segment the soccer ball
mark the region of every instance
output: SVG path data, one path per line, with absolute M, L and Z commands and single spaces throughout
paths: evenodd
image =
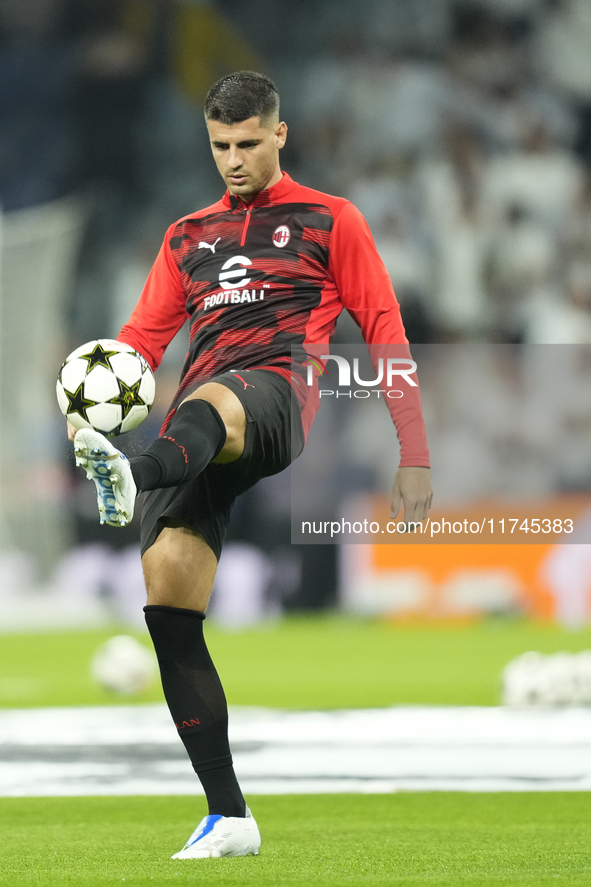
M 126 635 L 118 635 L 110 638 L 97 649 L 90 663 L 90 673 L 93 680 L 103 688 L 122 695 L 135 695 L 148 688 L 153 681 L 156 674 L 156 663 L 154 655 L 133 637 Z
M 591 705 L 591 650 L 585 650 L 573 655 L 574 664 L 574 672 L 573 676 L 574 686 L 574 690 L 573 697 L 575 704 Z
M 503 704 L 511 706 L 524 707 L 538 706 L 551 707 L 591 704 L 591 651 L 587 650 L 576 654 L 562 652 L 546 655 L 535 652 L 525 653 L 508 663 L 503 670 Z
M 540 682 L 540 677 L 545 660 L 543 655 L 533 650 L 522 654 L 508 663 L 502 671 L 502 701 L 504 705 L 519 707 L 541 705 Z
M 79 347 L 68 356 L 59 371 L 56 388 L 58 403 L 63 414 L 76 429 L 92 428 L 108 436 L 113 436 L 135 429 L 147 416 L 155 398 L 155 378 L 146 359 L 127 344 L 110 339 L 98 339 Z

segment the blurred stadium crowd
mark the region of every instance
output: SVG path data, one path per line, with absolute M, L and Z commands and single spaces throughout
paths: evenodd
M 0 5 L 0 200 L 5 212 L 39 204 L 73 192 L 88 194 L 92 211 L 71 320 L 77 337 L 94 334 L 99 311 L 114 330 L 127 310 L 165 224 L 219 194 L 217 174 L 208 157 L 200 107 L 206 89 L 219 75 L 240 67 L 262 68 L 276 79 L 283 97 L 283 114 L 292 128 L 283 163 L 293 176 L 311 185 L 351 198 L 364 211 L 395 284 L 413 341 L 469 341 L 587 342 L 591 337 L 591 8 L 587 0 L 334 0 L 285 4 L 256 0 L 246 5 L 234 0 L 4 0 Z
M 44 302 L 54 305 L 61 325 L 53 343 L 47 342 L 47 321 L 37 323 L 46 354 L 43 372 L 52 382 L 59 356 L 88 339 L 116 334 L 134 305 L 166 227 L 177 218 L 220 197 L 221 183 L 209 154 L 201 103 L 210 84 L 233 69 L 253 68 L 272 75 L 282 95 L 282 114 L 291 129 L 282 166 L 302 183 L 350 198 L 364 212 L 394 283 L 411 343 L 534 343 L 591 344 L 591 5 L 588 0 L 303 0 L 296 2 L 221 0 L 0 0 L 0 200 L 7 242 L 20 221 L 28 232 L 46 207 L 71 214 L 71 225 L 61 237 L 76 245 L 67 256 L 69 275 Z M 286 531 L 289 521 L 289 480 L 276 479 L 237 510 L 236 536 L 254 542 L 252 514 L 262 515 L 270 547 L 283 545 L 283 584 L 300 587 L 298 600 L 306 606 L 335 600 L 334 553 L 322 560 L 317 545 L 307 568 L 314 583 L 293 579 L 301 565 L 290 572 Z M 5 406 L 12 396 L 5 376 L 14 366 L 9 302 L 20 300 L 29 316 L 37 313 L 34 300 L 15 277 L 9 290 L 4 270 L 4 362 L 0 361 L 0 399 Z M 67 504 L 87 498 L 78 510 L 78 541 L 85 541 L 83 514 L 95 506 L 71 481 Z M 34 512 L 50 514 L 62 476 L 58 471 Z M 585 397 L 576 408 L 581 446 L 589 444 Z M 0 441 L 5 455 L 18 461 L 18 441 L 6 431 Z M 354 326 L 345 316 L 338 332 L 342 342 L 357 341 Z M 588 487 L 588 457 L 576 478 L 568 478 L 569 488 Z M 185 347 L 183 340 L 171 349 L 171 386 Z M 52 402 L 48 439 L 55 439 L 58 419 Z M 16 407 L 13 425 L 21 430 L 26 419 Z M 46 547 L 59 551 L 64 541 L 53 535 Z M 40 250 L 34 245 L 27 252 L 33 264 Z M 36 280 L 48 277 L 42 266 Z

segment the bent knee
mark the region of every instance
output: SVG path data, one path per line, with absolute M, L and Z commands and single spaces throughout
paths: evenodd
M 151 606 L 164 606 L 189 609 L 204 612 L 208 605 L 211 592 L 212 583 L 200 581 L 200 577 L 194 577 L 191 582 L 172 574 L 167 578 L 151 575 L 145 570 L 145 580 L 147 595 L 147 604 Z
M 159 535 L 154 543 L 143 555 L 142 562 L 149 605 L 169 606 L 200 610 L 205 610 L 212 590 L 217 564 L 215 555 L 203 539 L 185 528 L 179 527 L 165 527 Z
M 226 440 L 222 449 L 213 461 L 217 463 L 226 463 L 236 461 L 244 451 L 247 420 L 243 405 L 235 393 L 225 385 L 215 382 L 210 382 L 202 385 L 192 394 L 187 397 L 185 402 L 190 400 L 199 399 L 206 400 L 215 408 L 223 423 L 226 433 Z

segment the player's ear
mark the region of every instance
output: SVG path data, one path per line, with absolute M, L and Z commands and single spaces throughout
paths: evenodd
M 280 149 L 284 147 L 286 141 L 288 128 L 285 122 L 281 121 L 278 125 L 275 131 L 276 144 L 278 149 Z

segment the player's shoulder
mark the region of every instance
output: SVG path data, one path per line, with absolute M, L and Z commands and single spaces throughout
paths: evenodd
M 227 212 L 228 208 L 222 198 L 214 203 L 208 206 L 190 213 L 182 217 L 172 224 L 168 229 L 171 234 L 177 233 L 183 229 L 186 225 L 197 224 L 202 221 L 207 219 L 214 215 Z
M 332 233 L 339 231 L 340 236 L 355 237 L 366 230 L 367 224 L 361 212 L 351 201 L 346 198 L 317 190 L 303 185 L 297 184 L 294 190 L 285 197 L 286 201 L 297 202 L 308 205 L 327 213 L 332 217 Z
M 294 188 L 286 197 L 286 199 L 318 206 L 324 206 L 331 212 L 334 217 L 338 216 L 343 210 L 354 205 L 349 200 L 343 197 L 331 194 L 294 182 Z

